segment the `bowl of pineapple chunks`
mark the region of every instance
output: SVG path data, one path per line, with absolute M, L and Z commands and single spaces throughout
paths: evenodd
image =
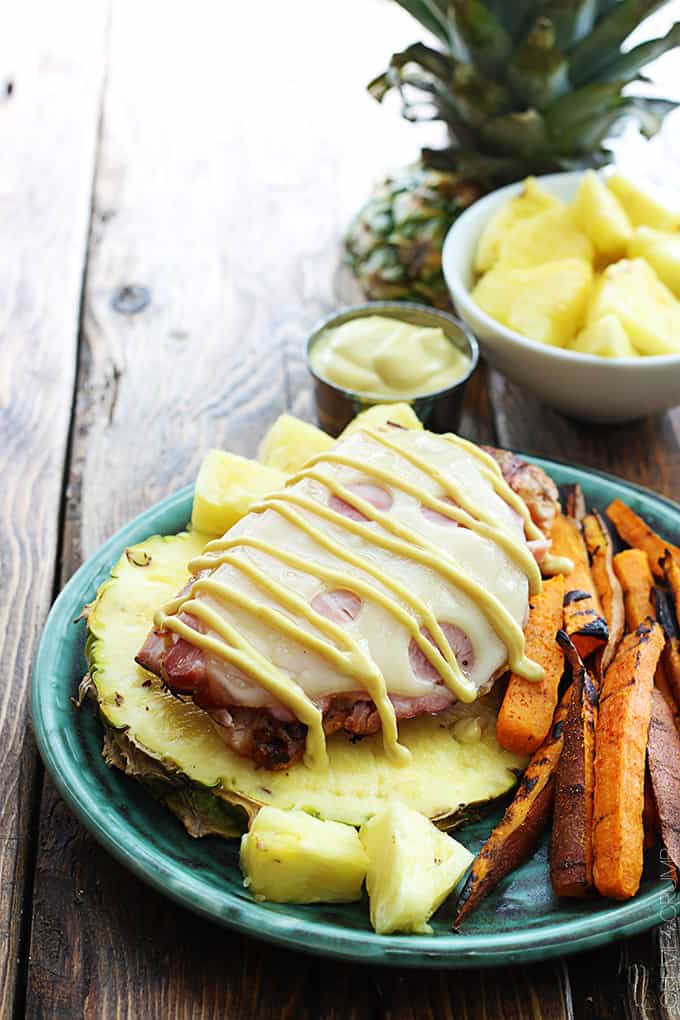
M 444 273 L 458 314 L 473 331 L 489 364 L 536 394 L 544 403 L 580 420 L 602 423 L 622 423 L 666 410 L 680 402 L 680 209 L 671 209 L 613 168 L 597 173 L 593 171 L 552 174 L 501 188 L 470 207 L 455 223 L 446 238 L 443 255 Z

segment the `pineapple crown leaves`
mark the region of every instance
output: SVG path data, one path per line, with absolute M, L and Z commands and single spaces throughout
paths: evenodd
M 675 23 L 665 36 L 644 42 L 625 51 L 621 48 L 632 31 L 667 0 L 486 0 L 396 0 L 442 43 L 441 49 L 419 42 L 392 56 L 388 69 L 369 84 L 369 92 L 380 102 L 391 89 L 401 94 L 403 116 L 411 120 L 441 120 L 446 124 L 452 142 L 446 149 L 422 151 L 428 165 L 500 181 L 530 173 L 606 163 L 603 142 L 632 116 L 649 137 L 658 130 L 665 115 L 677 105 L 673 101 L 625 95 L 623 89 L 633 81 L 645 81 L 642 69 L 651 61 L 680 45 L 680 23 Z

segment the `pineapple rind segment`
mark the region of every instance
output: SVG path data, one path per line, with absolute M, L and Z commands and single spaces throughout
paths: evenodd
M 302 811 L 286 811 L 271 807 L 262 807 L 251 823 L 250 830 L 241 839 L 240 862 L 245 884 L 257 899 L 283 903 L 351 902 L 360 898 L 368 863 L 368 858 L 355 827 L 336 822 L 317 819 Z
M 155 536 L 135 547 L 129 558 L 124 555 L 112 571 L 112 577 L 100 589 L 88 620 L 90 633 L 87 652 L 101 714 L 108 726 L 124 731 L 128 739 L 175 778 L 204 787 L 252 816 L 260 805 L 268 804 L 285 809 L 299 808 L 324 818 L 359 826 L 393 798 L 448 826 L 458 824 L 471 805 L 483 804 L 502 796 L 516 784 L 516 770 L 522 770 L 527 760 L 502 750 L 494 737 L 498 698 L 495 692 L 469 705 L 458 704 L 439 717 L 425 716 L 400 724 L 400 740 L 412 751 L 412 763 L 398 769 L 385 756 L 380 733 L 355 745 L 339 734 L 329 738 L 329 771 L 308 770 L 301 762 L 285 772 L 265 772 L 224 745 L 206 712 L 173 696 L 133 661 L 152 624 L 154 611 L 188 581 L 187 562 L 201 552 L 206 538 L 194 532 L 168 537 Z M 474 745 L 456 740 L 453 730 L 457 719 L 478 717 L 483 733 Z
M 428 921 L 456 885 L 473 860 L 473 855 L 457 841 L 439 830 L 424 816 L 397 803 L 391 803 L 361 827 L 360 837 L 368 856 L 366 883 L 369 897 L 371 922 L 378 935 L 394 932 L 432 934 Z

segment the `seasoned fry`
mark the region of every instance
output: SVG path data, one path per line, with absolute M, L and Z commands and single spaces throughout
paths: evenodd
M 612 660 L 624 632 L 625 614 L 622 588 L 613 566 L 613 551 L 610 533 L 599 512 L 595 510 L 583 518 L 582 525 L 584 538 L 588 552 L 593 580 L 609 630 L 609 640 L 602 652 L 599 667 L 600 674 L 604 672 Z
M 599 893 L 621 900 L 632 897 L 638 890 L 643 864 L 643 811 L 645 762 L 654 674 L 664 643 L 663 630 L 651 617 L 624 638 L 613 661 L 604 675 L 597 722 L 593 835 L 593 877 Z
M 554 520 L 552 531 L 552 551 L 555 555 L 568 557 L 573 562 L 573 569 L 565 579 L 564 612 L 564 628 L 583 659 L 608 642 L 608 631 L 590 570 L 585 544 L 577 521 L 559 513 Z
M 647 752 L 654 796 L 657 809 L 662 840 L 674 872 L 674 880 L 677 885 L 677 870 L 680 866 L 680 736 L 669 707 L 659 691 L 655 689 L 652 693 L 652 703 Z
M 557 575 L 544 583 L 542 591 L 531 599 L 529 620 L 525 629 L 526 655 L 543 666 L 546 674 L 541 682 L 531 682 L 515 674 L 511 675 L 497 719 L 496 729 L 497 739 L 504 749 L 523 754 L 532 754 L 548 734 L 558 700 L 558 689 L 563 670 L 563 654 L 555 639 L 555 635 L 562 625 L 564 586 L 564 575 Z
M 620 500 L 615 499 L 606 510 L 607 516 L 612 522 L 621 538 L 632 547 L 646 552 L 653 572 L 659 578 L 663 578 L 663 571 L 660 565 L 660 561 L 668 549 L 673 558 L 680 562 L 680 548 L 664 540 L 649 527 L 646 522 Z
M 655 607 L 652 601 L 653 580 L 646 552 L 635 548 L 631 548 L 617 554 L 613 559 L 614 569 L 622 587 L 624 600 L 627 629 L 633 632 L 646 617 L 656 618 Z
M 503 878 L 522 863 L 531 854 L 549 820 L 553 803 L 555 771 L 563 744 L 563 728 L 570 699 L 571 687 L 563 697 L 555 714 L 549 735 L 529 763 L 513 800 L 506 810 L 503 817 L 479 852 L 458 902 L 453 930 L 458 928 L 463 920 L 497 885 Z
M 562 631 L 556 636 L 569 664 L 572 676 L 571 696 L 563 733 L 563 747 L 556 770 L 554 811 L 550 858 L 550 875 L 554 891 L 558 896 L 583 897 L 592 890 L 592 838 L 595 738 L 597 711 L 597 696 L 595 684 L 566 633 Z

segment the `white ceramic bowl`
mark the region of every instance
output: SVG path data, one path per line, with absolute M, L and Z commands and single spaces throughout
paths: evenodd
M 521 190 L 521 182 L 497 190 L 475 203 L 458 218 L 447 235 L 443 251 L 443 270 L 457 313 L 477 337 L 483 354 L 491 366 L 538 396 L 544 403 L 580 420 L 602 423 L 622 423 L 660 412 L 680 403 L 680 354 L 634 358 L 610 359 L 566 350 L 535 342 L 506 327 L 483 312 L 471 297 L 471 289 L 474 284 L 473 260 L 479 238 L 486 223 L 499 207 Z M 568 202 L 574 197 L 581 175 L 580 171 L 548 175 L 538 178 L 544 189 Z

